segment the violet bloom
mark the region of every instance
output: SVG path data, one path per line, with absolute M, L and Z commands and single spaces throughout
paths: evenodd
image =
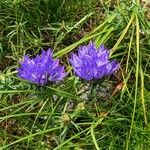
M 79 77 L 89 81 L 89 80 L 98 79 L 99 79 L 105 76 L 113 74 L 119 67 L 119 63 L 115 62 L 117 61 L 115 60 L 110 61 L 109 58 L 109 51 L 102 45 L 98 48 L 96 48 L 95 44 L 92 42 L 91 42 L 86 46 L 80 46 L 78 50 L 78 54 L 72 54 L 70 60 L 70 62 L 73 67 L 74 73 Z
M 63 78 L 67 75 L 64 70 L 64 67 L 59 65 L 59 60 L 53 60 L 52 56 L 53 54 L 50 48 L 46 51 L 42 50 L 42 51 L 41 55 L 36 55 L 36 57 L 31 59 L 26 55 L 24 55 L 23 60 L 20 64 L 21 64 L 21 67 L 16 69 L 18 70 L 18 76 L 24 79 L 35 83 L 44 85 L 45 84 L 49 81 L 53 81 L 52 82 L 63 80 Z

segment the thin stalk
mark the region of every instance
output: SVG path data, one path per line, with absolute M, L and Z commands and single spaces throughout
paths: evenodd
M 139 33 L 140 31 L 139 26 L 139 22 L 137 14 L 135 12 L 136 26 L 136 55 L 137 59 L 136 64 L 136 72 L 135 76 L 136 78 L 135 89 L 134 104 L 132 118 L 130 129 L 129 134 L 129 136 L 127 140 L 126 149 L 127 150 L 129 149 L 129 144 L 131 136 L 134 123 L 135 114 L 137 102 L 138 87 L 139 70 L 139 44 L 140 46 L 139 42 L 140 44 L 139 37 Z
M 132 34 L 130 40 L 128 54 L 127 59 L 126 70 L 126 74 L 128 71 L 129 61 L 131 49 L 133 39 L 135 28 L 133 26 Z
M 145 105 L 144 92 L 144 76 L 142 68 L 140 68 L 141 80 L 141 97 L 143 110 L 144 120 L 144 121 L 147 126 L 147 122 L 146 109 Z

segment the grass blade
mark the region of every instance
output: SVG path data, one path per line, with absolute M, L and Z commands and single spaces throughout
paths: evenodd
M 97 142 L 95 137 L 93 125 L 91 125 L 91 135 L 95 146 L 96 150 L 100 150 L 100 149 Z

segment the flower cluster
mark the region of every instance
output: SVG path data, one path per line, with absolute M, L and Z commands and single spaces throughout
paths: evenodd
M 21 64 L 21 67 L 16 69 L 18 70 L 18 76 L 24 79 L 35 83 L 44 85 L 45 84 L 49 81 L 59 81 L 61 80 L 67 75 L 64 70 L 64 67 L 59 65 L 59 60 L 53 60 L 52 56 L 53 54 L 51 50 L 49 49 L 46 51 L 42 50 L 42 51 L 41 55 L 36 55 L 36 57 L 31 59 L 26 55 L 23 57 L 23 61 L 19 64 Z
M 119 63 L 116 62 L 116 60 L 110 61 L 109 58 L 109 51 L 106 49 L 105 49 L 104 45 L 102 45 L 98 48 L 97 49 L 93 42 L 91 42 L 88 44 L 90 45 L 84 46 L 79 47 L 78 52 L 78 54 L 72 54 L 70 60 L 70 62 L 73 67 L 74 73 L 79 77 L 89 81 L 89 80 L 98 79 L 102 78 L 103 77 L 114 73 L 119 67 Z
M 91 81 L 89 80 L 99 79 L 103 77 L 114 73 L 119 67 L 119 63 L 118 63 L 114 60 L 110 61 L 109 58 L 109 51 L 102 45 L 98 48 L 97 49 L 93 42 L 90 42 L 89 45 L 85 46 L 80 46 L 78 52 L 78 54 L 72 54 L 69 60 L 71 64 L 73 67 L 74 72 L 77 76 L 86 80 Z M 53 58 L 53 54 L 50 48 L 46 51 L 42 50 L 42 51 L 41 55 L 36 55 L 36 57 L 31 59 L 26 55 L 23 57 L 23 61 L 20 63 L 22 67 L 18 68 L 17 67 L 18 72 L 18 76 L 26 80 L 28 80 L 35 83 L 44 85 L 45 84 L 49 81 L 54 81 L 54 82 L 63 80 L 63 78 L 67 75 L 64 69 L 64 66 L 59 65 L 59 59 L 55 60 Z

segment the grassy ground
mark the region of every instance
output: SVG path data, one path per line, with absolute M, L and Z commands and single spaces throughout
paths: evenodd
M 26 1 L 22 0 L 0 0 L 0 75 L 0 149 L 34 150 L 45 150 L 49 149 L 56 150 L 89 150 L 118 150 L 122 149 L 131 150 L 149 150 L 150 148 L 150 85 L 150 39 L 149 4 L 145 1 L 112 1 L 108 0 L 104 1 L 90 0 L 72 0 L 68 1 L 62 0 L 51 0 L 36 1 L 30 0 Z M 88 82 L 84 82 L 73 76 L 68 60 L 70 52 L 75 51 L 79 45 L 88 43 L 90 40 L 94 41 L 98 47 L 103 43 L 111 50 L 111 58 L 117 59 L 121 64 L 121 68 L 115 75 L 105 78 L 102 84 L 98 81 L 98 85 L 93 89 L 93 93 L 89 96 L 89 90 L 85 90 L 91 87 Z M 30 83 L 17 77 L 15 69 L 18 65 L 18 61 L 22 58 L 23 54 L 27 54 L 30 56 L 34 56 L 39 53 L 42 48 L 48 48 L 49 46 L 53 49 L 55 58 L 61 58 L 61 62 L 67 66 L 66 69 L 69 75 L 64 81 L 56 85 L 49 85 L 41 87 Z

